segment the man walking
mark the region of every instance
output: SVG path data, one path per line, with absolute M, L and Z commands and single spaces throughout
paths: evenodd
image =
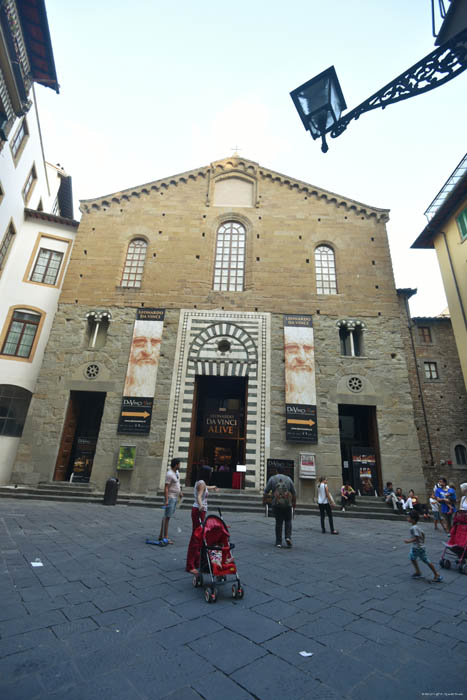
M 277 474 L 270 477 L 264 490 L 263 499 L 263 505 L 267 502 L 268 493 L 272 493 L 272 504 L 275 523 L 276 547 L 282 547 L 282 532 L 284 523 L 285 537 L 285 542 L 288 547 L 292 547 L 292 508 L 295 508 L 296 502 L 296 491 L 292 479 L 284 474 L 282 466 L 277 466 Z
M 168 539 L 168 529 L 170 517 L 174 514 L 178 498 L 182 496 L 178 468 L 181 460 L 177 458 L 172 458 L 170 467 L 167 472 L 164 491 L 164 516 L 161 525 L 159 543 L 164 545 L 173 544 L 173 541 Z

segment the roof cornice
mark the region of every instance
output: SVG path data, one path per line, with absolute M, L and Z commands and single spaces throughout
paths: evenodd
M 297 192 L 315 198 L 357 214 L 375 218 L 376 221 L 384 223 L 389 220 L 389 210 L 370 206 L 293 178 L 261 166 L 256 162 L 238 157 L 233 157 L 213 162 L 209 165 L 148 183 L 93 199 L 80 200 L 80 210 L 85 213 L 110 207 L 112 204 L 119 205 L 124 202 L 150 195 L 153 192 L 160 192 L 201 178 L 207 181 L 228 175 L 238 174 L 258 180 L 270 180 Z
M 25 208 L 24 211 L 25 219 L 38 219 L 52 223 L 61 225 L 65 225 L 74 228 L 78 228 L 79 224 L 79 221 L 41 211 Z

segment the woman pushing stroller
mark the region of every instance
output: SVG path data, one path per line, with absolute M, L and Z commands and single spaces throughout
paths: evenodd
M 198 473 L 198 479 L 194 486 L 194 501 L 191 512 L 192 524 L 192 533 L 188 548 L 187 554 L 186 571 L 195 575 L 199 573 L 198 568 L 200 553 L 202 545 L 202 531 L 201 526 L 206 517 L 208 507 L 207 502 L 209 491 L 218 491 L 217 486 L 210 486 L 205 482 L 209 480 L 211 470 L 207 467 L 201 467 Z

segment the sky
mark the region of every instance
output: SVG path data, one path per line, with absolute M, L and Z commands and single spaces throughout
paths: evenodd
M 410 246 L 426 224 L 424 212 L 466 152 L 467 72 L 429 93 L 361 115 L 338 139 L 330 139 L 327 155 L 304 129 L 289 95 L 290 91 L 334 64 L 349 111 L 433 50 L 430 0 L 292 0 L 241 0 L 231 3 L 208 0 L 178 0 L 172 4 L 161 0 L 45 0 L 60 90 L 60 95 L 38 85 L 37 92 L 46 159 L 61 164 L 72 177 L 75 200 L 93 198 L 200 167 L 233 154 L 236 146 L 241 156 L 289 176 L 372 206 L 391 209 L 388 231 L 396 285 L 419 289 L 411 301 L 412 316 L 435 316 L 447 307 L 435 250 L 410 250 Z

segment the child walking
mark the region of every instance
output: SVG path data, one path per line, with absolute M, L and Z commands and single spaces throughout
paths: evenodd
M 433 582 L 442 582 L 442 578 L 428 558 L 424 544 L 425 540 L 425 536 L 424 533 L 418 525 L 419 517 L 418 513 L 414 512 L 410 512 L 406 520 L 411 523 L 412 526 L 410 530 L 411 539 L 404 540 L 405 543 L 412 544 L 409 557 L 415 569 L 415 573 L 412 574 L 412 578 L 421 578 L 422 576 L 417 560 L 419 559 L 428 565 L 434 575 Z

